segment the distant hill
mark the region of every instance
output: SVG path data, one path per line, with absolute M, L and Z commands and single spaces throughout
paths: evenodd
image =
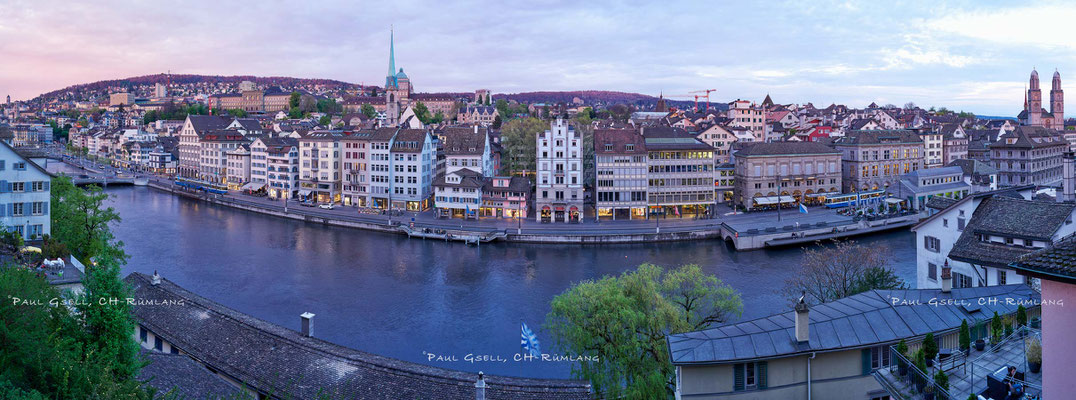
M 68 92 L 102 92 L 107 91 L 111 88 L 132 88 L 153 85 L 157 83 L 169 83 L 182 85 L 197 84 L 237 84 L 243 81 L 251 81 L 262 86 L 269 85 L 279 85 L 285 87 L 291 87 L 311 85 L 322 85 L 353 89 L 361 88 L 361 85 L 336 80 L 311 78 L 275 77 L 262 77 L 246 75 L 234 76 L 201 75 L 187 74 L 165 74 L 148 75 L 119 79 L 107 80 L 75 85 L 45 93 L 34 99 L 35 100 L 52 98 Z
M 495 94 L 493 98 L 502 98 L 525 103 L 571 103 L 577 96 L 586 104 L 643 104 L 656 102 L 657 98 L 652 96 L 635 93 L 588 90 L 586 91 L 547 91 L 527 92 L 508 94 Z

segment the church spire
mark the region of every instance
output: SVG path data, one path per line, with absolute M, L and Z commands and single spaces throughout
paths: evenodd
M 394 56 L 394 30 L 390 25 L 390 53 L 389 60 L 388 73 L 386 77 L 386 90 L 391 86 L 395 88 L 396 84 L 395 76 L 396 72 Z

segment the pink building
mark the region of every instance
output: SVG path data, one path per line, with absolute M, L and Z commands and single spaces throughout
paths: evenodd
M 1072 332 L 1076 330 L 1076 313 L 1071 309 L 1066 309 L 1065 305 L 1072 307 L 1076 306 L 1076 238 L 1071 236 L 1049 247 L 1025 255 L 1012 265 L 1020 274 L 1041 279 L 1042 350 L 1042 374 L 1043 398 L 1049 399 L 1060 398 L 1070 398 L 1076 391 L 1076 380 L 1072 379 L 1072 368 L 1076 359 L 1076 340 L 1072 340 Z

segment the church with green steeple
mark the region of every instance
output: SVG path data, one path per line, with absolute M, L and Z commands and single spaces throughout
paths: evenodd
M 390 48 L 388 72 L 385 85 L 386 113 L 386 125 L 391 126 L 395 126 L 399 124 L 399 119 L 401 112 L 409 106 L 411 94 L 413 93 L 411 84 L 408 77 L 401 68 L 397 71 L 395 62 L 394 45 L 394 32 L 390 29 Z

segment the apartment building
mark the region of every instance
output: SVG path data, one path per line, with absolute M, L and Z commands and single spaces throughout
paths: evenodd
M 274 199 L 289 199 L 295 197 L 300 175 L 299 160 L 299 146 L 298 139 L 287 137 L 263 137 L 255 140 L 250 146 L 250 190 L 256 191 L 265 188 L 267 196 Z
M 901 175 L 920 169 L 923 165 L 924 143 L 920 136 L 909 130 L 860 130 L 847 132 L 846 136 L 835 139 L 832 145 L 842 153 L 842 176 L 843 190 L 847 193 L 863 190 L 875 190 L 897 184 Z
M 437 133 L 442 141 L 442 148 L 445 158 L 445 173 L 451 173 L 463 168 L 467 168 L 480 174 L 484 177 L 491 177 L 497 173 L 494 169 L 493 151 L 488 128 L 475 125 L 468 127 L 448 127 Z
M 201 149 L 198 179 L 220 189 L 227 189 L 228 158 L 227 154 L 243 145 L 249 144 L 249 140 L 236 130 L 210 130 L 201 136 L 199 142 Z
M 938 130 L 925 130 L 918 133 L 923 143 L 923 168 L 934 168 L 945 164 L 944 159 L 944 134 Z
M 219 116 L 197 115 L 188 115 L 179 133 L 178 151 L 179 155 L 178 172 L 179 176 L 189 179 L 199 179 L 202 154 L 201 137 L 211 130 L 225 129 L 229 123 L 227 119 Z M 92 143 L 88 143 L 92 151 L 96 150 Z
M 227 169 L 226 180 L 229 190 L 240 190 L 250 182 L 251 164 L 251 154 L 249 144 L 243 144 L 238 147 L 226 152 L 226 159 Z
M 728 125 L 747 128 L 751 132 L 754 142 L 760 142 L 771 141 L 764 135 L 766 134 L 765 111 L 762 107 L 755 106 L 752 102 L 745 100 L 737 100 L 730 103 L 727 116 L 730 120 Z
M 830 147 L 816 142 L 772 142 L 750 144 L 735 153 L 735 177 L 734 204 L 749 210 L 801 203 L 810 204 L 821 204 L 826 193 L 839 193 L 842 186 L 842 165 L 841 152 Z
M 429 207 L 433 189 L 434 172 L 436 168 L 436 151 L 433 137 L 428 131 L 421 129 L 401 129 L 394 135 L 390 148 L 391 170 L 391 192 L 390 203 L 393 209 L 412 211 L 423 211 Z
M 582 155 L 582 137 L 564 118 L 559 116 L 551 124 L 551 129 L 536 135 L 536 147 L 537 183 L 535 205 L 537 211 L 536 218 L 539 222 L 580 222 L 583 215 L 584 205 Z
M 370 137 L 374 134 L 375 130 L 370 129 L 355 132 L 340 141 L 343 151 L 342 161 L 343 169 L 343 204 L 360 207 L 367 207 L 370 187 L 369 158 Z
M 635 129 L 595 129 L 594 134 L 596 182 L 595 186 L 597 218 L 622 219 L 647 218 L 648 165 L 647 148 L 642 135 Z
M 1069 144 L 1063 137 L 1056 132 L 1040 126 L 1019 126 L 1014 131 L 1005 133 L 999 136 L 998 141 L 989 145 L 990 162 L 998 171 L 998 185 L 1003 186 L 1028 185 L 1057 185 L 1062 179 L 1062 156 L 1068 150 Z
M 5 141 L 0 141 L 0 226 L 17 234 L 27 240 L 38 239 L 51 232 L 50 200 L 50 184 L 52 175 L 35 163 L 22 157 Z
M 347 136 L 346 132 L 335 130 L 315 130 L 307 133 L 298 139 L 299 147 L 299 169 L 300 173 L 299 188 L 297 195 L 301 200 L 322 203 L 333 203 L 340 202 L 342 194 L 342 154 L 340 140 Z
M 647 154 L 647 200 L 650 214 L 663 217 L 708 216 L 714 203 L 714 152 L 712 147 L 700 141 L 693 135 L 680 128 L 655 126 L 641 128 Z
M 369 137 L 367 152 L 368 156 L 368 173 L 367 206 L 375 208 L 388 209 L 389 207 L 392 188 L 392 160 L 390 150 L 393 138 L 398 130 L 395 126 L 375 129 Z

